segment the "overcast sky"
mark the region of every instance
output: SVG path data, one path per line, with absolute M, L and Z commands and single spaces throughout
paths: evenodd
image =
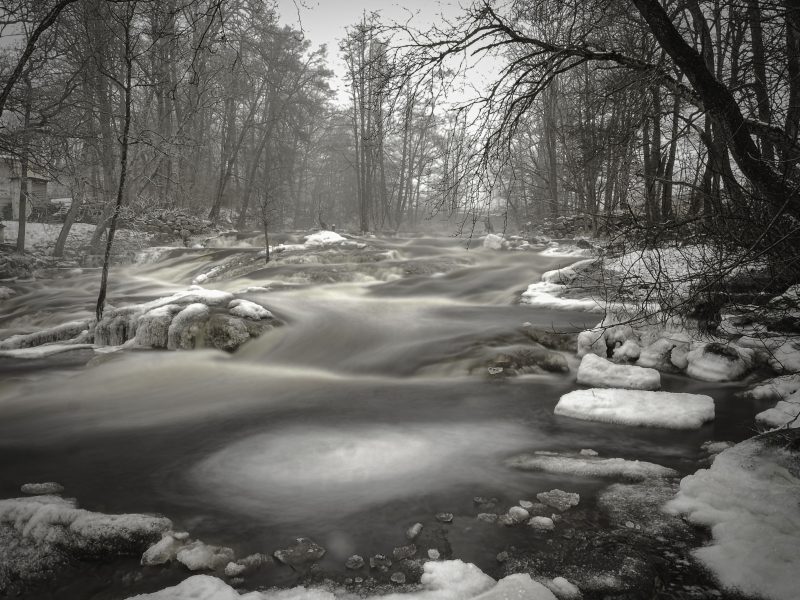
M 441 20 L 441 14 L 451 18 L 460 12 L 458 0 L 405 0 L 401 3 L 393 0 L 278 0 L 282 22 L 297 28 L 301 26 L 308 38 L 315 47 L 323 44 L 327 44 L 329 61 L 337 76 L 334 86 L 340 88 L 342 84 L 341 77 L 345 71 L 339 56 L 339 41 L 344 37 L 346 28 L 358 22 L 364 13 L 379 11 L 384 18 L 385 22 L 398 21 L 404 22 L 410 18 L 413 26 L 423 29 L 434 22 Z M 337 89 L 338 97 L 343 100 L 343 89 Z

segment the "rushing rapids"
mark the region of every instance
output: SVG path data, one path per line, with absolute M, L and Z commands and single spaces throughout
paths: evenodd
M 512 456 L 539 451 L 572 453 L 590 448 L 604 456 L 650 461 L 682 475 L 694 471 L 702 457 L 701 444 L 709 439 L 738 441 L 748 436 L 757 404 L 732 398 L 739 386 L 692 381 L 682 376 L 664 375 L 665 389 L 713 395 L 717 420 L 691 432 L 631 428 L 573 420 L 552 414 L 559 397 L 576 388 L 574 353 L 558 353 L 569 374 L 533 364 L 513 377 L 492 377 L 491 361 L 533 345 L 522 324 L 544 331 L 573 332 L 595 324 L 597 315 L 519 305 L 520 294 L 544 272 L 574 262 L 574 258 L 532 251 L 500 252 L 478 247 L 467 250 L 463 239 L 421 238 L 353 239 L 344 244 L 301 245 L 290 238 L 269 264 L 257 243 L 231 239 L 210 248 L 148 250 L 135 265 L 114 270 L 109 297 L 114 306 L 148 302 L 197 285 L 233 293 L 265 307 L 284 323 L 230 353 L 208 349 L 169 351 L 134 349 L 103 353 L 86 346 L 51 356 L 0 359 L 0 498 L 14 497 L 26 481 L 57 481 L 87 509 L 110 513 L 137 512 L 163 515 L 202 540 L 232 548 L 238 556 L 281 549 L 298 536 L 310 537 L 328 550 L 318 566 L 331 578 L 345 578 L 344 562 L 350 555 L 386 554 L 405 541 L 404 531 L 416 521 L 433 528 L 437 512 L 456 515 L 439 547 L 450 556 L 473 562 L 494 577 L 504 573 L 495 556 L 513 544 L 531 556 L 548 551 L 548 541 L 523 531 L 477 522 L 473 497 L 496 498 L 501 510 L 554 488 L 576 492 L 586 499 L 571 530 L 602 531 L 611 526 L 594 499 L 610 482 L 599 478 L 514 469 L 507 461 Z M 13 283 L 14 295 L 1 304 L 0 337 L 90 317 L 98 274 L 90 270 L 54 273 L 47 279 Z M 53 584 L 29 583 L 25 597 L 123 598 L 176 583 L 188 575 L 179 565 L 139 572 L 136 557 L 91 565 L 70 564 L 52 577 Z M 248 579 L 245 587 L 297 584 L 310 573 L 274 566 Z M 660 549 L 638 549 L 638 556 Z

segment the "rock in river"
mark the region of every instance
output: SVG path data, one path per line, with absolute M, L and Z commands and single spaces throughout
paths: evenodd
M 326 550 L 308 538 L 297 538 L 296 544 L 285 549 L 281 549 L 274 552 L 274 557 L 283 564 L 294 567 L 304 565 L 308 563 L 316 561 L 323 557 Z

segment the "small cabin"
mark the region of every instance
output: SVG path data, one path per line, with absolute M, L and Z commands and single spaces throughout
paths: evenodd
M 18 215 L 20 188 L 20 162 L 18 158 L 5 155 L 0 157 L 0 219 L 18 219 Z M 28 200 L 32 208 L 37 207 L 44 208 L 47 204 L 48 185 L 49 179 L 44 176 L 29 169 L 28 174 Z

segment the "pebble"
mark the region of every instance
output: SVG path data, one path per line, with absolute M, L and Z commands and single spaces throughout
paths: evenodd
M 345 562 L 345 567 L 352 570 L 356 570 L 361 568 L 366 564 L 362 556 L 356 555 L 351 555 Z
M 391 575 L 390 579 L 393 583 L 398 584 L 404 584 L 406 580 L 406 577 L 404 573 L 400 572 L 396 572 Z
M 440 552 L 436 549 L 428 549 L 427 553 L 428 557 L 432 560 L 438 560 L 440 557 Z
M 382 568 L 386 569 L 392 565 L 392 562 L 389 558 L 382 554 L 377 554 L 369 559 L 370 567 L 374 569 L 377 568 Z
M 406 532 L 406 537 L 410 540 L 414 540 L 421 532 L 423 528 L 422 523 L 417 522 L 409 528 Z
M 520 506 L 514 506 L 509 509 L 508 513 L 508 517 L 515 523 L 521 523 L 525 521 L 530 518 L 529 512 Z
M 445 523 L 450 523 L 454 520 L 454 515 L 451 513 L 441 512 L 443 513 L 436 513 L 435 518 L 439 521 Z
M 410 558 L 415 555 L 417 551 L 417 547 L 413 544 L 408 544 L 410 545 L 400 546 L 393 549 L 393 555 L 394 559 L 398 561 Z
M 563 512 L 568 509 L 579 504 L 580 498 L 579 494 L 566 492 L 559 489 L 555 489 L 548 492 L 544 492 L 537 494 L 537 499 L 544 504 Z

